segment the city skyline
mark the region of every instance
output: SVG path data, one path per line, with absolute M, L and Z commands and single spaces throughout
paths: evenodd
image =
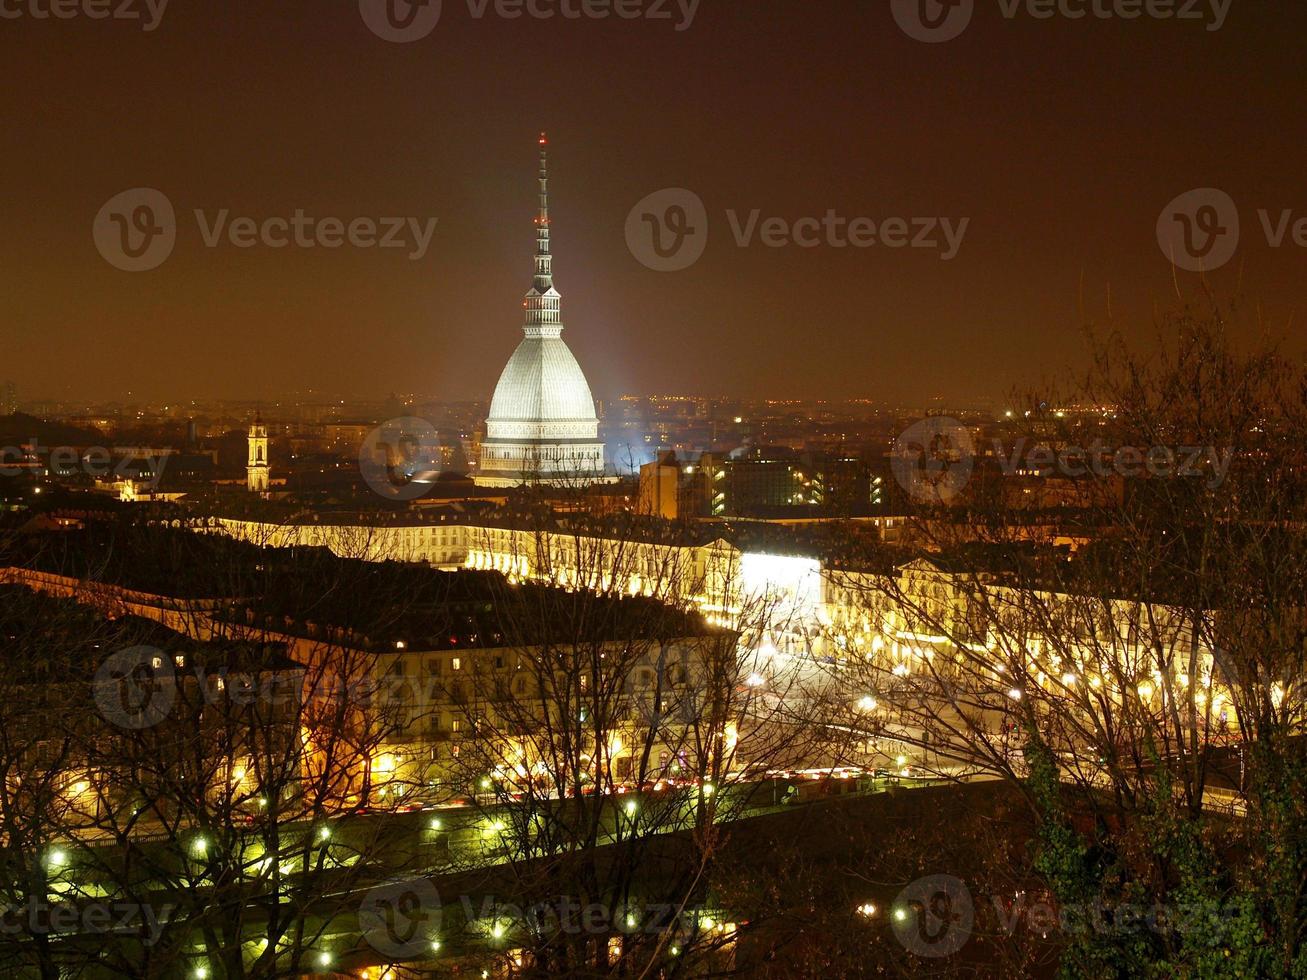
M 935 977 L 1298 977 L 1307 959 L 1307 444 L 1307 341 L 1298 329 L 1307 238 L 1301 47 L 1307 8 L 1246 0 L 379 0 L 183 3 L 166 0 L 0 0 L 9 83 L 0 95 L 11 146 L 0 157 L 0 293 L 7 301 L 0 372 L 0 976 L 224 980 L 481 976 L 482 980 Z

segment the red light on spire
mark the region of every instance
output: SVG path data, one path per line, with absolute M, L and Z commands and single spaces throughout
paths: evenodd
M 539 139 L 539 143 L 542 147 L 548 144 L 547 133 L 542 132 Z

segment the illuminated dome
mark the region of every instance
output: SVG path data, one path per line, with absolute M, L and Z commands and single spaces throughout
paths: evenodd
M 571 351 L 560 337 L 528 337 L 522 340 L 503 371 L 495 391 L 488 420 L 491 435 L 508 435 L 511 428 L 513 436 L 526 436 L 518 424 L 525 422 L 579 423 L 575 433 L 578 437 L 594 439 L 598 433 L 594 401 L 587 380 Z
M 590 386 L 571 351 L 562 339 L 561 296 L 553 285 L 547 193 L 546 139 L 541 136 L 540 195 L 534 283 L 526 295 L 524 337 L 503 370 L 494 394 L 476 477 L 478 486 L 505 487 L 533 484 L 576 486 L 605 481 L 603 444 L 598 440 L 598 421 Z

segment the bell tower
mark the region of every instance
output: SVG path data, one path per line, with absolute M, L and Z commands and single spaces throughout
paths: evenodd
M 269 473 L 267 428 L 261 418 L 261 414 L 257 414 L 249 429 L 248 438 L 247 487 L 251 493 L 267 493 L 270 485 Z

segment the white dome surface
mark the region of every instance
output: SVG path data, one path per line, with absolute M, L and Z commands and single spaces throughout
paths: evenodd
M 583 371 L 565 342 L 560 337 L 527 337 L 522 340 L 505 367 L 494 392 L 488 422 L 531 422 L 540 423 L 573 421 L 587 423 L 592 427 L 597 423 L 594 399 Z M 594 428 L 589 428 L 589 436 L 594 438 Z

